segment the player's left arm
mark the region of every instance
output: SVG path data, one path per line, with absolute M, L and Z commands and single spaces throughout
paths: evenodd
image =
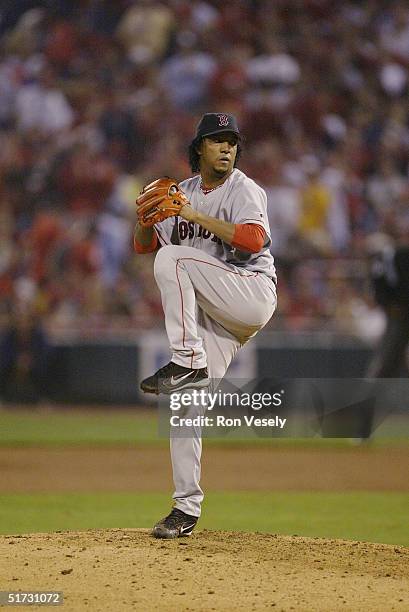
M 217 236 L 226 243 L 243 251 L 251 253 L 257 253 L 262 249 L 265 241 L 265 231 L 262 225 L 246 223 L 231 223 L 205 214 L 195 210 L 190 205 L 185 205 L 180 212 L 180 216 L 186 220 L 200 225 L 204 228 Z

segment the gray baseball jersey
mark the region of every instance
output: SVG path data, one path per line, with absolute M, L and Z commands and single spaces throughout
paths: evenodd
M 155 226 L 159 240 L 162 245 L 173 243 L 175 234 L 175 223 L 178 223 L 178 245 L 198 248 L 212 256 L 229 264 L 254 272 L 264 273 L 276 282 L 276 274 L 273 257 L 269 249 L 271 242 L 270 230 L 267 213 L 267 198 L 264 190 L 236 167 L 224 183 L 206 195 L 202 191 L 200 187 L 201 178 L 199 175 L 181 182 L 180 186 L 190 201 L 192 208 L 210 216 L 235 224 L 254 224 L 261 225 L 266 233 L 265 244 L 260 252 L 253 254 L 240 251 L 225 242 L 199 225 L 187 221 L 181 218 L 170 218 Z

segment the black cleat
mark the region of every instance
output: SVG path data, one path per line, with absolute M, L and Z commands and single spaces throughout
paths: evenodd
M 198 517 L 191 516 L 176 508 L 173 508 L 170 514 L 156 524 L 153 529 L 152 534 L 155 538 L 170 539 L 181 537 L 190 536 L 198 520 Z
M 207 368 L 195 369 L 186 368 L 171 361 L 165 366 L 159 369 L 156 373 L 142 381 L 140 385 L 141 390 L 147 393 L 151 393 L 160 394 L 158 393 L 170 394 L 187 388 L 191 389 L 204 388 L 208 386 L 210 382 L 208 374 Z

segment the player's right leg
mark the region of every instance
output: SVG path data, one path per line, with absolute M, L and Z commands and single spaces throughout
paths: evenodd
M 201 430 L 200 426 L 194 426 L 189 431 L 185 430 L 181 432 L 180 428 L 174 427 L 170 429 L 170 447 L 172 463 L 173 478 L 175 489 L 173 496 L 174 507 L 182 512 L 187 516 L 199 518 L 201 513 L 201 507 L 204 495 L 200 486 L 201 470 L 201 453 L 202 449 Z M 208 364 L 210 379 L 209 391 L 214 392 L 217 384 L 224 376 L 230 364 L 240 347 L 239 341 L 205 313 L 199 309 L 197 321 L 199 335 L 203 340 L 205 351 L 209 355 Z M 191 406 L 185 416 L 193 417 L 206 412 L 206 404 L 195 408 Z

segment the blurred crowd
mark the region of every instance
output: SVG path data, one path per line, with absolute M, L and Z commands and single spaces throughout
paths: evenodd
M 409 7 L 405 2 L 389 0 L 233 0 L 224 3 L 212 0 L 2 0 L 0 8 L 0 320 L 4 322 L 10 312 L 33 310 L 53 333 L 99 334 L 108 331 L 118 334 L 162 325 L 160 297 L 152 275 L 152 256 L 135 256 L 132 249 L 135 198 L 144 183 L 164 174 L 181 180 L 190 175 L 186 150 L 202 112 L 221 111 L 236 113 L 245 137 L 244 153 L 239 166 L 265 188 L 268 194 L 273 253 L 276 257 L 279 280 L 279 311 L 270 324 L 276 329 L 295 331 L 326 330 L 354 334 L 371 341 L 382 330 L 383 316 L 372 299 L 367 274 L 367 239 L 383 231 L 398 241 L 409 237 Z

